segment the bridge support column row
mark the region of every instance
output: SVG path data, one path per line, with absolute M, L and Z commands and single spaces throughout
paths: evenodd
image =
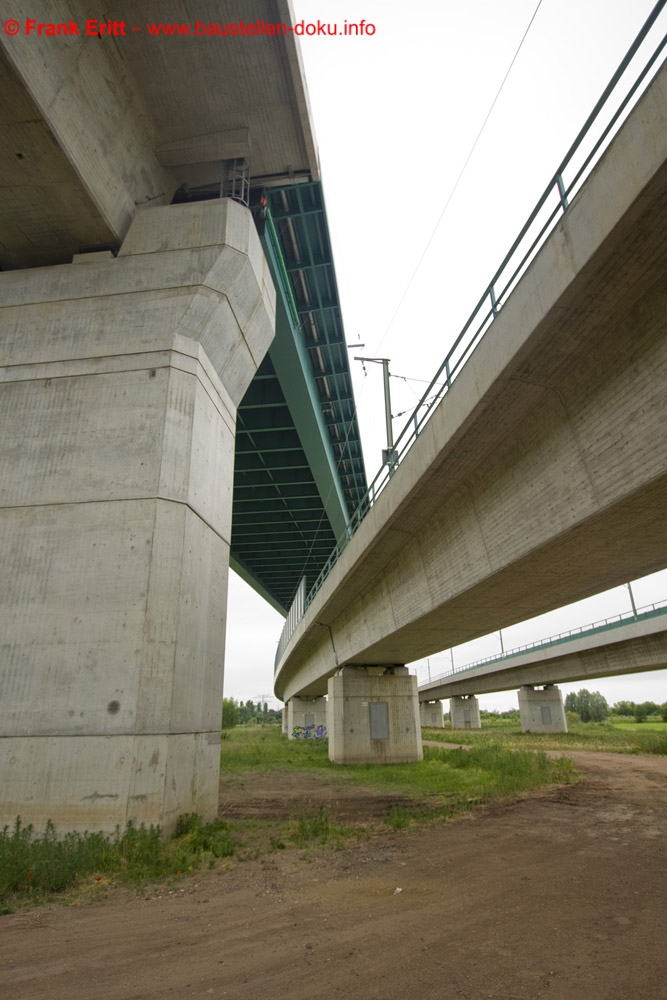
M 328 681 L 329 715 L 329 757 L 334 763 L 348 764 L 413 762 L 423 758 L 416 677 L 410 675 L 405 666 L 345 666 Z
M 0 581 L 0 772 L 0 827 L 17 817 L 41 830 L 50 818 L 59 830 L 123 828 L 127 822 L 159 824 L 169 833 L 180 813 L 196 811 L 208 819 L 216 815 L 236 409 L 273 337 L 274 292 L 249 211 L 231 201 L 146 209 L 138 214 L 116 259 L 110 253 L 83 255 L 70 265 L 0 274 L 0 421 L 0 549 L 3 571 Z

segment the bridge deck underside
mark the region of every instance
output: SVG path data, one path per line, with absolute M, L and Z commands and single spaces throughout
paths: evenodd
M 321 185 L 312 183 L 265 190 L 277 241 L 270 243 L 268 228 L 263 242 L 278 294 L 276 338 L 238 410 L 231 551 L 232 565 L 275 606 L 287 611 L 302 577 L 313 584 L 367 487 L 339 299 Z
M 335 537 L 319 489 L 300 441 L 296 425 L 285 399 L 271 360 L 268 356 L 261 366 L 238 412 L 236 442 L 232 534 L 232 559 L 284 608 L 288 608 L 302 575 L 314 580 L 335 544 Z

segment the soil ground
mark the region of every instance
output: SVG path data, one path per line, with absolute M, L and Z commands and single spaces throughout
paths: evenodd
M 87 906 L 43 908 L 0 917 L 0 996 L 17 1000 L 140 1000 L 223 997 L 235 1000 L 311 1000 L 315 996 L 364 1000 L 481 1000 L 534 1000 L 667 1000 L 667 759 L 600 753 L 570 753 L 589 780 L 478 810 L 458 821 L 411 832 L 383 832 L 339 850 L 286 850 L 139 894 L 117 889 Z M 270 775 L 223 789 L 222 806 L 226 815 L 294 815 L 294 808 L 325 802 L 335 815 L 348 819 L 387 809 L 387 799 L 369 804 L 367 791 L 332 786 L 312 777 L 289 782 Z

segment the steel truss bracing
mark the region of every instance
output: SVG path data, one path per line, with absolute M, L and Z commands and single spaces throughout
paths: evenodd
M 238 410 L 231 552 L 233 567 L 275 606 L 287 610 L 304 575 L 309 585 L 316 578 L 367 487 L 347 351 L 321 185 L 315 182 L 264 190 L 267 203 L 258 226 L 277 292 L 276 338 Z M 254 192 L 256 210 L 259 195 Z

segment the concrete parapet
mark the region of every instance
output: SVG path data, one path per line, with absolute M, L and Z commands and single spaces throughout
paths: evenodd
M 450 699 L 450 716 L 452 729 L 481 729 L 481 723 L 478 699 L 474 696 L 455 696 Z
M 406 667 L 372 667 L 346 666 L 328 681 L 329 713 L 329 758 L 336 763 L 393 763 L 419 761 L 423 758 L 416 677 L 410 675 Z
M 444 728 L 444 713 L 442 701 L 437 701 L 428 702 L 420 702 L 420 721 L 422 727 L 433 727 Z
M 518 692 L 519 707 L 522 728 L 522 732 L 547 733 L 564 733 L 568 731 L 561 690 L 553 685 L 547 685 L 543 688 L 534 688 L 530 686 L 523 686 Z
M 132 226 L 121 257 L 0 274 L 0 417 L 4 431 L 0 443 L 0 548 L 4 570 L 0 584 L 0 694 L 1 826 L 17 817 L 39 829 L 51 818 L 60 829 L 113 829 L 129 820 L 173 828 L 179 813 L 196 811 L 211 819 L 216 815 L 236 406 L 273 337 L 274 297 L 249 212 L 233 202 L 218 202 L 140 211 Z
M 327 734 L 327 701 L 326 697 L 304 698 L 293 697 L 286 705 L 287 717 L 287 733 L 289 739 L 320 738 L 325 738 Z

